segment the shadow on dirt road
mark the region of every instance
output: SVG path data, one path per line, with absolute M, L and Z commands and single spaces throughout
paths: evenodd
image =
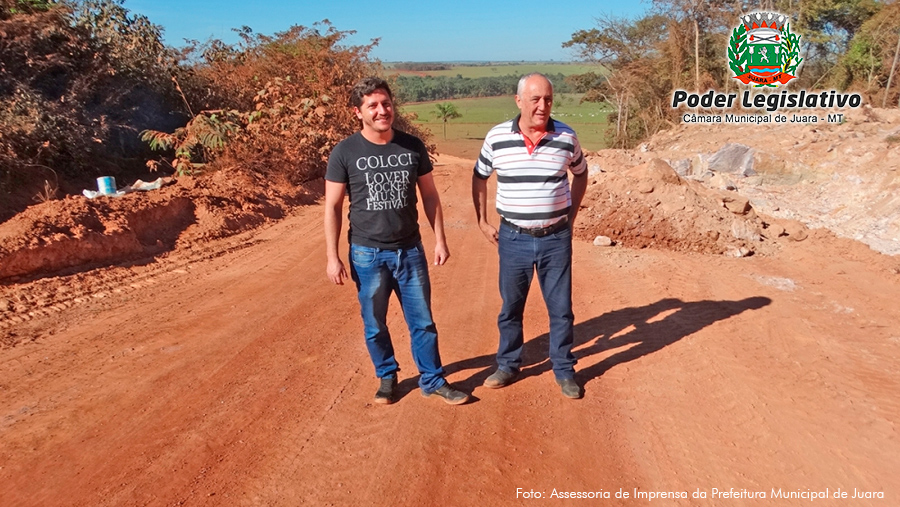
M 757 310 L 772 303 L 772 299 L 757 296 L 735 301 L 704 301 L 687 302 L 674 298 L 666 298 L 645 306 L 625 308 L 606 313 L 574 325 L 575 355 L 580 360 L 615 349 L 624 349 L 595 364 L 577 371 L 576 377 L 581 385 L 599 377 L 614 366 L 628 362 L 658 351 L 718 321 L 724 320 L 749 310 Z M 549 334 L 545 333 L 525 342 L 522 355 L 523 362 L 521 372 L 517 381 L 549 372 L 553 368 L 548 359 Z M 448 375 L 462 370 L 480 370 L 465 380 L 454 382 L 460 389 L 471 393 L 495 370 L 495 355 L 483 355 L 444 366 Z

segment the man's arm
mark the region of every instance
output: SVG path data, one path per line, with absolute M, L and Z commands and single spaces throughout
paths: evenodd
M 431 226 L 434 231 L 436 239 L 434 265 L 443 265 L 449 258 L 450 254 L 446 242 L 440 197 L 434 182 L 433 173 L 430 172 L 417 178 L 417 184 L 422 198 L 423 208 Z
M 487 180 L 480 178 L 477 174 L 473 174 L 472 181 L 472 196 L 475 209 L 477 222 L 479 227 L 489 242 L 498 246 L 498 231 L 487 220 Z
M 576 217 L 580 207 L 580 205 L 585 194 L 588 181 L 588 171 L 586 170 L 579 175 L 574 175 L 571 185 L 571 193 L 572 205 L 568 214 L 570 226 L 573 230 Z
M 339 239 L 342 226 L 342 219 L 341 215 L 346 188 L 346 184 L 325 180 L 325 206 L 324 229 L 325 233 L 327 262 L 326 272 L 329 279 L 337 285 L 344 285 L 344 279 L 349 278 L 343 263 L 340 258 L 338 248 Z

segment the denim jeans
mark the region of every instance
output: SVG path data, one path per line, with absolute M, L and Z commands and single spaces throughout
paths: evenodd
M 571 265 L 572 255 L 572 234 L 569 226 L 553 234 L 539 238 L 514 231 L 502 223 L 499 232 L 499 286 L 503 304 L 498 319 L 500 342 L 497 356 L 498 368 L 515 374 L 520 370 L 523 345 L 523 315 L 529 289 L 535 270 L 550 318 L 549 355 L 557 379 L 573 378 L 576 360 L 571 351 L 573 344 L 572 279 Z
M 424 248 L 420 242 L 416 246 L 395 250 L 389 250 L 350 244 L 350 260 L 351 276 L 357 287 L 367 348 L 379 378 L 395 376 L 399 369 L 386 321 L 389 299 L 392 292 L 397 294 L 410 334 L 412 354 L 420 375 L 419 386 L 425 393 L 431 393 L 445 384 L 444 374 L 438 349 L 438 336 L 431 309 L 431 288 Z

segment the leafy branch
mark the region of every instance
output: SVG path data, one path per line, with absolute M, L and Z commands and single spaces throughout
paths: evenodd
M 728 48 L 729 64 L 732 71 L 737 75 L 741 75 L 745 73 L 744 66 L 741 64 L 746 64 L 747 55 L 746 51 L 747 41 L 747 31 L 745 26 L 742 24 L 734 29 L 730 39 Z
M 174 149 L 175 156 L 172 161 L 163 160 L 173 167 L 178 175 L 192 174 L 210 158 L 224 150 L 229 140 L 240 128 L 237 122 L 239 115 L 237 111 L 231 110 L 212 110 L 202 112 L 194 117 L 183 127 L 177 128 L 173 133 L 169 133 L 153 130 L 145 130 L 141 132 L 141 140 L 148 143 L 151 149 L 158 151 Z M 157 163 L 150 163 L 150 167 L 155 168 Z M 199 158 L 205 162 L 193 162 Z
M 782 43 L 782 51 L 785 56 L 781 71 L 792 76 L 803 59 L 799 57 L 799 42 L 800 36 L 790 32 L 790 27 L 787 23 L 782 31 L 783 36 Z

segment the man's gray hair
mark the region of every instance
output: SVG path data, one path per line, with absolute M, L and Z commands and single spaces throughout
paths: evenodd
M 517 95 L 522 95 L 525 85 L 526 81 L 532 77 L 538 76 L 542 77 L 547 80 L 551 86 L 551 91 L 553 87 L 552 81 L 545 75 L 539 72 L 534 72 L 522 76 L 518 82 L 517 89 Z

